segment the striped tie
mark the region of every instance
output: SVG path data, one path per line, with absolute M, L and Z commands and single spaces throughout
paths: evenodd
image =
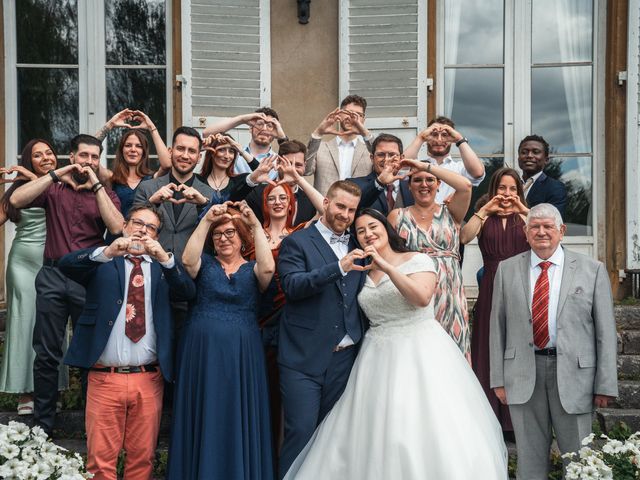
M 535 284 L 532 303 L 532 310 L 533 336 L 536 347 L 543 350 L 549 341 L 548 324 L 549 290 L 548 268 L 553 264 L 547 260 L 538 264 L 541 269 L 541 272 Z

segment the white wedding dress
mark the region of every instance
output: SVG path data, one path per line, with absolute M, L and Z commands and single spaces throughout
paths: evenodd
M 475 480 L 507 480 L 507 453 L 500 426 L 472 370 L 455 343 L 434 318 L 433 301 L 426 308 L 414 307 L 407 302 L 386 274 L 376 286 L 369 277 L 357 299 L 370 321 L 370 325 L 342 396 L 316 430 L 312 438 L 288 471 L 285 480 Z M 434 270 L 433 261 L 425 254 L 418 254 L 397 268 L 405 274 Z

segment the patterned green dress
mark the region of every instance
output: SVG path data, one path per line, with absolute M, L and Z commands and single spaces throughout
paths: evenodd
M 434 260 L 437 276 L 437 281 L 434 294 L 434 303 L 435 317 L 456 343 L 470 363 L 470 336 L 467 303 L 464 291 L 462 273 L 459 258 L 459 227 L 455 222 L 447 207 L 443 205 L 439 212 L 434 213 L 432 223 L 428 231 L 424 231 L 417 223 L 408 208 L 401 209 L 398 218 L 397 230 L 400 236 L 405 239 L 407 245 L 411 250 L 426 253 Z
M 16 226 L 15 237 L 8 258 L 6 276 L 7 315 L 4 346 L 0 368 L 0 391 L 11 393 L 33 393 L 33 365 L 35 354 L 32 345 L 33 330 L 35 322 L 36 295 L 35 286 L 35 278 L 42 265 L 45 239 L 46 235 L 45 211 L 41 208 L 22 209 L 20 220 Z M 64 388 L 68 383 L 66 367 L 61 366 L 59 388 Z

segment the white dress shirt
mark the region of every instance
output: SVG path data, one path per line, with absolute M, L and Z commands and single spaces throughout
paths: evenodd
M 315 226 L 324 239 L 333 251 L 338 259 L 338 265 L 343 276 L 347 275 L 340 264 L 340 260 L 348 254 L 349 248 L 348 246 L 340 242 L 330 243 L 331 236 L 336 234 L 319 220 L 315 224 Z M 339 347 L 343 347 L 351 345 L 355 343 L 351 337 L 347 333 L 342 339 L 338 345 Z
M 137 342 L 133 342 L 125 335 L 125 326 L 126 302 L 131 272 L 134 266 L 125 256 L 124 296 L 122 306 L 115 320 L 106 346 L 97 363 L 106 366 L 114 367 L 147 365 L 157 361 L 156 346 L 156 334 L 153 321 L 153 311 L 151 295 L 151 264 L 153 259 L 147 255 L 142 255 L 143 261 L 141 265 L 144 277 L 145 305 L 145 335 Z M 106 247 L 99 247 L 90 254 L 91 260 L 105 263 L 113 260 L 105 256 L 103 252 Z M 175 264 L 174 256 L 169 253 L 170 259 L 161 265 L 166 268 L 172 268 Z
M 353 159 L 358 139 L 358 136 L 352 140 L 348 141 L 343 140 L 340 136 L 336 136 L 336 140 L 339 152 L 340 176 L 340 180 L 344 180 L 351 177 Z
M 548 260 L 552 263 L 547 272 L 549 280 L 548 330 L 549 330 L 549 341 L 544 348 L 552 348 L 556 347 L 557 333 L 557 313 L 564 262 L 564 252 L 562 246 L 559 246 L 553 254 Z M 530 269 L 530 287 L 529 306 L 531 307 L 533 299 L 535 284 L 541 272 L 540 263 L 544 261 L 537 256 L 533 250 L 531 250 Z
M 238 154 L 235 160 L 234 167 L 234 174 L 250 173 L 249 174 L 253 171 L 247 162 L 242 156 L 243 155 Z M 261 161 L 265 158 L 276 153 L 271 147 L 268 152 L 261 154 L 254 155 L 257 161 Z M 273 168 L 269 173 L 269 177 L 272 181 L 277 179 L 277 171 Z M 244 149 L 244 151 L 252 155 L 249 144 Z
M 524 191 L 524 195 L 526 199 L 528 195 L 531 190 L 532 187 L 537 180 L 542 175 L 543 171 L 541 171 L 529 178 L 533 180 L 532 181 L 527 187 Z M 526 181 L 525 184 L 527 183 Z
M 442 164 L 438 164 L 436 160 L 431 157 L 427 157 L 426 161 L 461 175 L 468 179 L 475 188 L 484 180 L 486 171 L 481 175 L 483 176 L 477 178 L 468 173 L 464 165 L 464 162 L 460 159 L 455 160 L 449 155 L 443 160 Z M 454 188 L 443 182 L 441 182 L 435 199 L 438 204 L 443 204 L 446 199 L 455 192 Z

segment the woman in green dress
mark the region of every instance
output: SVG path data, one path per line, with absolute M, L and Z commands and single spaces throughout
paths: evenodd
M 0 211 L 0 226 L 10 219 L 15 225 L 15 235 L 8 258 L 6 273 L 6 293 L 7 313 L 5 333 L 5 339 L 0 368 L 0 391 L 10 393 L 19 393 L 18 414 L 28 415 L 33 413 L 33 363 L 35 355 L 32 346 L 32 337 L 35 320 L 36 293 L 34 285 L 36 276 L 42 265 L 46 230 L 44 208 L 34 208 L 19 210 L 10 205 L 9 199 L 14 190 L 23 184 L 46 174 L 57 167 L 57 158 L 50 143 L 41 139 L 35 139 L 28 142 L 24 148 L 17 166 L 0 169 L 3 183 L 14 183 L 3 196 Z M 60 377 L 60 387 L 64 388 L 68 382 L 65 368 Z M 15 178 L 7 178 L 15 173 Z

